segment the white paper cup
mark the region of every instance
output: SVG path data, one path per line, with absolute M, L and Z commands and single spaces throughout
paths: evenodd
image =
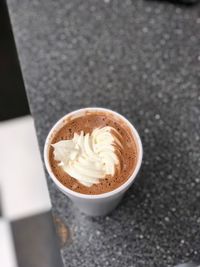
M 46 167 L 50 176 L 60 191 L 70 198 L 77 207 L 83 212 L 88 215 L 93 216 L 100 216 L 108 214 L 110 212 L 118 205 L 124 194 L 133 183 L 140 168 L 142 161 L 143 150 L 141 141 L 139 135 L 137 131 L 131 123 L 124 117 L 118 113 L 108 109 L 92 107 L 93 108 L 85 108 L 74 111 L 66 115 L 59 120 L 52 128 L 47 136 L 44 148 L 44 159 Z M 111 114 L 125 122 L 130 129 L 133 135 L 136 144 L 137 152 L 137 162 L 132 174 L 127 181 L 120 186 L 114 190 L 106 193 L 95 195 L 89 195 L 76 192 L 64 186 L 56 177 L 52 171 L 49 161 L 49 149 L 51 144 L 52 138 L 56 133 L 63 125 L 63 121 L 67 121 L 68 118 L 78 117 L 83 115 L 86 111 L 92 112 L 96 112 L 100 111 Z

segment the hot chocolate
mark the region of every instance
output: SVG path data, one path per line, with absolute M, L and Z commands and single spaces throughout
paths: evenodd
M 117 188 L 127 181 L 133 172 L 137 161 L 137 148 L 133 134 L 127 124 L 121 119 L 109 113 L 101 111 L 95 112 L 91 112 L 87 111 L 84 115 L 77 117 L 72 117 L 64 120 L 62 126 L 56 131 L 54 133 L 51 140 L 51 146 L 49 150 L 49 160 L 52 171 L 59 181 L 65 186 L 71 190 L 85 194 L 100 194 L 111 191 Z

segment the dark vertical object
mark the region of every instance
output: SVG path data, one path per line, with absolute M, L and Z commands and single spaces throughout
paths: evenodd
M 17 256 L 18 264 L 21 267 L 63 267 L 60 253 L 58 247 L 58 241 L 53 222 L 51 212 L 46 212 L 38 215 L 11 222 Z
M 0 1 L 0 121 L 17 117 L 25 115 L 30 114 L 29 108 L 26 96 L 25 91 L 22 75 L 17 55 L 15 44 L 10 22 L 7 7 L 5 1 Z

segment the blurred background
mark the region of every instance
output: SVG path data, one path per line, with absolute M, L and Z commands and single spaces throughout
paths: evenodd
M 30 113 L 21 72 L 13 35 L 7 9 L 6 2 L 0 0 L 0 142 L 1 146 L 0 163 L 0 260 L 0 266 L 5 267 L 51 266 L 59 266 L 60 257 L 55 237 L 51 214 L 50 210 L 51 206 L 45 178 L 38 147 L 33 119 Z

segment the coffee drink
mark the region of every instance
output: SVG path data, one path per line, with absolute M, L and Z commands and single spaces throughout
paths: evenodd
M 49 150 L 49 163 L 54 174 L 63 185 L 72 190 L 84 194 L 100 194 L 112 191 L 120 186 L 129 179 L 133 172 L 137 162 L 137 148 L 134 136 L 125 121 L 116 116 L 115 115 L 105 111 L 97 111 L 93 112 L 87 111 L 82 115 L 68 118 L 62 122 L 62 126 L 54 132 L 51 138 L 51 146 Z

